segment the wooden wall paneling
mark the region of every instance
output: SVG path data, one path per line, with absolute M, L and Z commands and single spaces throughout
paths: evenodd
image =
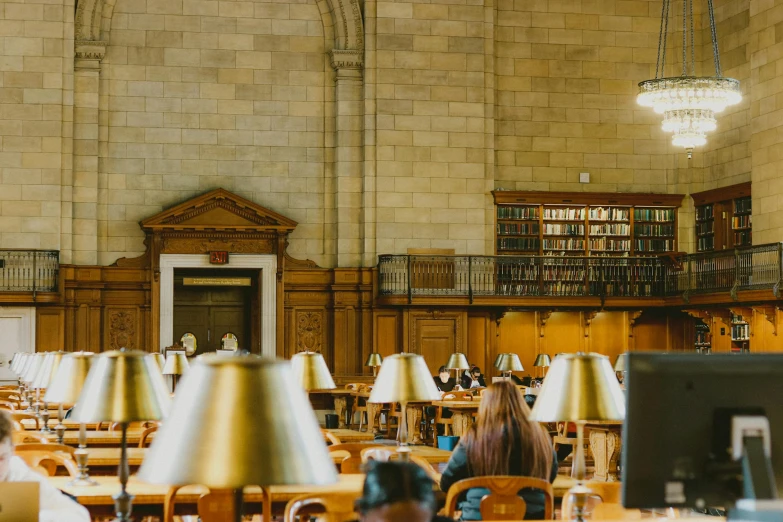
M 477 313 L 468 313 L 467 318 L 467 334 L 466 338 L 467 342 L 465 352 L 470 362 L 479 366 L 485 376 L 490 375 L 491 367 L 491 363 L 495 361 L 491 354 L 495 350 L 493 345 L 496 344 L 490 335 L 490 323 L 494 322 L 488 312 L 481 312 Z
M 527 374 L 533 375 L 533 363 L 541 342 L 539 338 L 540 331 L 538 313 L 534 311 L 506 312 L 501 319 L 497 339 L 497 347 L 491 357 L 486 363 L 485 376 L 498 376 L 499 372 L 492 366 L 498 353 L 514 353 L 518 354 L 525 370 L 522 374 L 516 376 L 521 377 Z M 553 333 L 554 330 L 547 330 Z
M 361 350 L 357 345 L 355 311 L 353 307 L 349 306 L 342 306 L 333 310 L 334 332 L 333 331 L 334 352 L 334 373 L 339 374 L 352 374 L 360 373 L 356 361 Z
M 667 319 L 665 315 L 650 313 L 646 313 L 636 320 L 634 327 L 634 349 L 637 351 L 666 351 L 668 346 L 666 331 L 667 331 Z
M 65 350 L 65 309 L 62 307 L 40 307 L 36 309 L 36 351 L 56 351 Z
M 447 362 L 449 356 L 456 351 L 465 352 L 467 325 L 467 313 L 463 311 L 421 311 L 417 310 L 409 313 L 409 351 L 422 355 L 425 359 L 433 376 L 437 372 L 438 368 Z
M 584 350 L 584 330 L 581 317 L 581 312 L 561 312 L 555 311 L 547 321 L 545 335 L 545 343 L 547 351 L 553 358 L 556 353 L 574 353 Z
M 588 344 L 590 351 L 599 353 L 608 356 L 613 364 L 617 356 L 628 350 L 629 329 L 628 312 L 620 311 L 614 311 L 608 312 L 604 311 L 597 314 L 591 322 L 589 334 L 589 342 Z
M 373 312 L 374 322 L 374 341 L 373 345 L 374 351 L 379 353 L 382 357 L 386 357 L 395 353 L 399 353 L 403 351 L 401 336 L 402 328 L 402 316 L 401 312 L 395 309 L 377 309 Z

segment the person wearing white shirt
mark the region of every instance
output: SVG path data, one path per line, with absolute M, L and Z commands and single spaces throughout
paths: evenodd
M 11 420 L 6 413 L 0 411 L 0 482 L 38 482 L 40 491 L 39 522 L 90 522 L 91 518 L 88 511 L 82 506 L 65 495 L 49 483 L 46 477 L 32 470 L 21 458 L 14 455 L 14 447 L 11 435 L 13 428 Z

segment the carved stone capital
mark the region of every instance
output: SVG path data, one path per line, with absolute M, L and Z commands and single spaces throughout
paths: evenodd
M 102 41 L 75 41 L 75 68 L 80 69 L 100 69 L 100 64 L 106 53 L 106 42 Z
M 364 66 L 364 50 L 341 50 L 335 49 L 329 52 L 332 67 L 336 70 L 345 69 L 350 69 L 361 70 Z

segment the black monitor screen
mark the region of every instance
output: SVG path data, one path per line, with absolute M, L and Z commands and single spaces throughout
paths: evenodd
M 697 507 L 730 506 L 741 494 L 741 467 L 730 458 L 730 432 L 731 418 L 736 415 L 765 415 L 769 420 L 772 442 L 772 462 L 779 494 L 783 499 L 783 354 L 703 355 L 697 354 L 629 353 L 627 361 L 626 391 L 627 412 L 622 435 L 622 458 L 623 504 L 630 508 Z

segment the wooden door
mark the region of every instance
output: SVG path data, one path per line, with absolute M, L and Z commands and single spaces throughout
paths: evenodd
M 210 346 L 209 332 L 210 326 L 210 310 L 208 306 L 181 306 L 174 305 L 174 324 L 173 333 L 175 342 L 178 342 L 185 333 L 191 333 L 196 337 L 197 345 L 197 354 L 205 353 L 211 351 Z
M 210 308 L 212 330 L 210 334 L 212 350 L 222 349 L 221 340 L 226 333 L 233 333 L 237 338 L 237 346 L 241 349 L 249 349 L 250 337 L 248 333 L 249 328 L 246 319 L 246 310 L 241 307 L 232 307 L 226 306 L 214 307 Z
M 462 312 L 442 312 L 434 313 L 415 311 L 408 315 L 408 347 L 407 351 L 423 355 L 432 375 L 436 374 L 439 367 L 447 362 L 450 355 L 458 351 L 463 352 L 466 335 L 465 329 L 466 321 L 466 314 Z

